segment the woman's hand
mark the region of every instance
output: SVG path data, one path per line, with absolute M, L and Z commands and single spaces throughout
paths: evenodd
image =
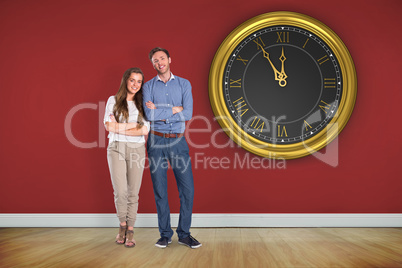
M 109 115 L 111 122 L 117 122 L 113 114 L 111 114 Z
M 156 107 L 154 103 L 150 101 L 146 102 L 146 104 L 147 108 L 152 109 L 156 109 Z

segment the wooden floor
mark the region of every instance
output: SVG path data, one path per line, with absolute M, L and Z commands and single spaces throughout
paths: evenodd
M 360 267 L 402 267 L 402 228 L 192 228 L 192 234 L 204 245 L 198 249 L 190 249 L 177 243 L 177 236 L 173 236 L 173 242 L 167 249 L 160 249 L 153 246 L 159 237 L 157 228 L 139 228 L 135 230 L 136 247 L 130 249 L 114 244 L 114 238 L 117 232 L 117 228 L 0 228 L 0 267 Z

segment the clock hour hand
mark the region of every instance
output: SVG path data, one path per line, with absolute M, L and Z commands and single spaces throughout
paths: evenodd
M 284 69 L 284 62 L 286 59 L 285 55 L 284 54 L 284 50 L 282 46 L 282 53 L 280 58 L 279 58 L 281 61 L 282 62 L 281 67 L 281 73 L 279 75 L 279 85 L 282 87 L 284 87 L 287 83 L 285 79 L 288 77 L 285 72 Z
M 288 77 L 284 71 L 284 62 L 286 59 L 286 57 L 284 55 L 283 46 L 282 49 L 282 54 L 280 58 L 278 59 L 280 59 L 282 63 L 281 68 L 281 72 L 278 71 L 275 67 L 271 61 L 269 57 L 269 53 L 265 51 L 265 50 L 260 44 L 256 44 L 262 49 L 263 53 L 263 55 L 269 62 L 274 72 L 275 76 L 275 80 L 280 81 L 278 82 L 281 87 L 287 86 L 286 85 L 287 83 L 285 79 Z

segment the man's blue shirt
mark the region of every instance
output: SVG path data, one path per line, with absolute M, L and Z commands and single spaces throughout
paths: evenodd
M 144 84 L 143 91 L 143 100 L 144 110 L 147 120 L 151 122 L 151 130 L 152 130 L 164 133 L 183 133 L 185 129 L 185 121 L 192 119 L 193 107 L 193 100 L 191 90 L 191 85 L 189 81 L 183 78 L 171 74 L 170 80 L 166 83 L 165 83 L 157 76 Z M 179 113 L 173 114 L 172 107 L 176 106 L 183 106 L 183 111 Z M 154 103 L 157 109 L 150 109 L 146 107 L 146 102 L 150 101 Z

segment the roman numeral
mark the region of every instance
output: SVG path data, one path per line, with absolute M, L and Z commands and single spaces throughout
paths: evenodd
M 308 37 L 305 43 L 304 43 L 303 47 L 304 49 L 307 44 L 309 40 L 309 39 Z
M 312 128 L 307 122 L 307 121 L 304 120 L 304 126 L 306 130 L 307 131 Z
M 257 45 L 257 50 L 259 50 L 261 45 L 261 47 L 265 47 L 265 45 L 261 37 L 259 37 L 253 40 L 253 43 L 254 41 Z
M 285 137 L 289 136 L 287 134 L 286 127 L 284 126 L 281 127 L 281 125 L 278 125 L 278 131 L 277 133 L 278 137 Z
M 335 78 L 324 78 L 324 88 L 336 88 L 336 85 Z
M 330 108 L 330 104 L 328 104 L 322 100 L 320 102 L 321 105 L 318 106 L 327 114 L 327 110 L 328 112 Z
M 236 88 L 240 88 L 241 86 L 241 79 L 236 80 L 230 79 L 230 88 L 234 87 Z
M 260 130 L 261 133 L 264 127 L 265 123 L 265 122 L 261 120 L 261 119 L 256 116 L 255 117 L 253 121 L 250 126 L 251 127 L 258 130 L 259 128 Z
M 233 102 L 234 105 L 237 111 L 239 112 L 240 116 L 242 116 L 250 109 L 244 108 L 242 108 L 247 106 L 247 104 L 243 98 L 244 97 L 240 97 L 240 98 L 234 101 Z
M 245 64 L 243 65 L 247 65 L 248 60 L 244 59 L 239 55 L 237 59 L 235 59 L 241 61 Z
M 278 37 L 276 42 L 279 43 L 289 43 L 289 32 L 277 32 Z
M 329 60 L 329 59 L 328 55 L 326 55 L 321 58 L 316 61 L 321 65 L 327 61 Z

